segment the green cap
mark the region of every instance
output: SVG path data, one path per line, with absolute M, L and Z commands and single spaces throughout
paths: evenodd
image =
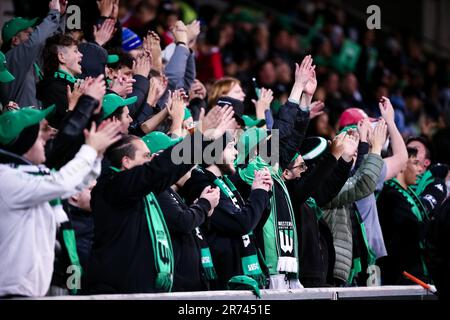
M 21 17 L 17 17 L 12 19 L 5 23 L 2 29 L 2 37 L 4 42 L 8 42 L 19 32 L 34 26 L 38 20 L 38 18 L 33 18 L 35 19 L 29 20 Z
M 162 151 L 178 143 L 184 139 L 181 137 L 174 139 L 173 139 L 164 133 L 162 132 L 157 131 L 153 131 L 142 138 L 142 139 L 152 153 L 156 153 L 160 151 Z
M 104 119 L 111 115 L 113 113 L 120 107 L 129 106 L 127 105 L 132 104 L 137 101 L 137 97 L 135 96 L 125 99 L 114 93 L 110 93 L 110 94 L 105 95 L 103 99 L 103 115 L 102 119 Z
M 261 296 L 259 288 L 257 281 L 252 278 L 248 276 L 234 276 L 227 282 L 228 289 L 233 290 L 252 290 L 258 298 L 261 298 Z
M 183 121 L 187 120 L 188 118 L 192 117 L 192 116 L 191 112 L 189 108 L 185 108 L 184 118 Z
M 246 157 L 251 153 L 249 152 L 268 137 L 266 130 L 259 128 L 254 127 L 245 131 L 240 137 L 237 146 L 238 151 L 239 151 L 238 155 L 236 159 L 236 164 L 244 164 Z
M 0 53 L 0 82 L 5 83 L 13 81 L 16 78 L 7 70 L 6 59 L 5 55 L 1 52 Z
M 243 115 L 241 116 L 245 124 L 245 127 L 248 129 L 254 127 L 261 127 L 265 125 L 266 123 L 267 122 L 263 119 L 254 119 L 251 117 L 247 115 Z
M 7 111 L 0 115 L 0 144 L 6 145 L 13 141 L 17 137 L 18 137 L 23 130 L 28 127 L 37 124 L 55 110 L 55 105 L 53 105 L 44 110 L 40 110 L 28 107 L 17 110 Z
M 111 54 L 113 55 L 108 55 L 107 60 L 107 64 L 113 64 L 118 62 L 119 60 L 119 56 L 115 54 Z

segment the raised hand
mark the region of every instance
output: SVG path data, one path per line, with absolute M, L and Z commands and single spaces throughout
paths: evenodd
M 395 123 L 394 121 L 395 115 L 393 107 L 390 101 L 387 97 L 383 96 L 380 100 L 379 105 L 380 111 L 383 118 L 389 126 L 390 125 Z
M 124 97 L 132 93 L 133 89 L 133 83 L 137 81 L 136 80 L 125 76 L 123 75 L 119 72 L 119 74 L 116 79 L 112 80 L 112 84 L 110 89 L 120 96 Z
M 60 0 L 51 0 L 49 3 L 49 9 L 52 10 L 56 10 L 60 12 L 61 14 L 61 7 Z
M 92 78 L 89 77 L 83 80 L 80 79 L 76 81 L 74 85 L 73 91 L 69 85 L 67 85 L 68 110 L 72 111 L 75 107 L 79 99 L 84 93 L 87 84 L 93 83 L 91 82 Z
M 96 78 L 94 79 L 90 78 L 86 80 L 85 79 L 84 88 L 84 94 L 90 96 L 95 99 L 101 103 L 106 92 L 106 85 L 104 79 L 104 75 L 102 74 Z
M 372 148 L 371 152 L 373 153 L 380 154 L 383 146 L 386 140 L 387 126 L 386 122 L 382 119 L 381 119 L 373 130 L 373 131 L 371 135 L 371 144 Z
M 266 191 L 267 192 L 271 190 L 273 183 L 273 181 L 269 171 L 266 167 L 261 170 L 257 171 L 255 171 L 255 177 L 252 184 L 251 189 L 254 190 L 261 189 Z
M 200 33 L 200 22 L 197 20 L 195 20 L 186 26 L 187 30 L 187 43 L 190 48 L 192 48 L 195 46 L 196 40 L 198 36 Z
M 134 75 L 140 75 L 146 78 L 148 78 L 152 65 L 152 59 L 151 52 L 146 50 L 145 49 L 142 53 L 137 56 L 135 61 L 133 61 L 133 71 Z
M 91 130 L 84 129 L 85 140 L 87 145 L 91 146 L 93 148 L 97 151 L 98 155 L 102 155 L 106 150 L 109 146 L 118 141 L 121 137 L 120 132 L 120 128 L 121 124 L 117 121 L 113 121 L 109 120 L 104 120 L 107 122 L 104 124 L 102 123 L 97 130 L 95 122 L 92 122 Z
M 174 122 L 178 122 L 182 123 L 184 117 L 185 109 L 184 111 L 185 106 L 184 99 L 184 93 L 183 89 L 178 89 L 180 90 L 175 90 L 171 95 L 171 104 L 167 106 L 168 112 L 170 116 Z
M 262 88 L 261 91 L 259 99 L 257 101 L 253 100 L 251 101 L 254 103 L 256 111 L 257 118 L 264 118 L 265 116 L 264 114 L 266 109 L 267 111 L 270 107 L 270 105 L 273 100 L 273 90 L 269 89 Z
M 372 130 L 371 123 L 369 119 L 370 118 L 364 118 L 358 122 L 357 127 L 361 142 L 368 142 Z
M 357 148 L 358 150 L 359 138 L 359 134 L 356 132 L 352 133 L 354 134 L 349 134 L 345 135 L 343 140 L 344 150 L 342 156 L 343 159 L 347 162 L 351 161 L 354 156 L 356 156 Z
M 114 0 L 98 0 L 97 3 L 98 8 L 100 12 L 100 16 L 105 17 L 111 17 L 113 9 L 114 9 Z
M 321 101 L 316 101 L 312 103 L 309 108 L 310 112 L 310 120 L 315 118 L 315 117 L 319 116 L 324 113 L 323 110 L 325 108 L 325 104 Z
M 189 101 L 193 100 L 195 98 L 205 99 L 207 92 L 205 87 L 202 82 L 201 82 L 197 79 L 196 78 L 191 86 L 189 93 Z
M 214 140 L 220 137 L 224 134 L 226 130 L 230 130 L 236 128 L 237 123 L 233 117 L 234 113 L 232 106 L 222 107 L 216 106 L 211 109 L 205 117 L 205 112 L 203 108 L 200 113 L 199 124 L 199 129 L 202 133 L 207 139 Z
M 93 33 L 96 44 L 97 43 L 101 46 L 102 46 L 112 39 L 113 36 L 115 23 L 113 19 L 107 19 L 100 25 L 94 25 L 94 29 Z
M 216 187 L 214 188 L 210 186 L 207 186 L 202 192 L 199 198 L 202 199 L 200 198 L 207 199 L 210 204 L 211 208 L 209 212 L 208 213 L 208 217 L 210 217 L 214 211 L 218 204 L 220 199 L 220 189 Z
M 151 106 L 156 106 L 156 104 L 160 98 L 161 98 L 164 93 L 167 87 L 163 85 L 163 80 L 159 77 L 152 77 L 150 80 L 150 85 L 149 92 L 147 98 L 147 103 Z
M 312 70 L 310 70 L 308 81 L 306 84 L 306 86 L 304 88 L 304 93 L 309 96 L 312 97 L 314 94 L 316 90 L 317 86 L 317 82 L 315 70 L 314 71 L 315 66 L 312 66 Z
M 150 51 L 153 59 L 153 68 L 161 72 L 162 70 L 162 52 L 160 44 L 160 39 L 157 33 L 153 31 L 148 31 L 147 35 L 148 36 L 144 37 L 143 46 L 146 51 Z
M 314 71 L 315 66 L 311 65 L 313 61 L 311 55 L 307 55 L 302 61 L 300 65 L 299 66 L 296 62 L 295 77 L 295 84 L 299 84 L 301 88 L 305 89 L 306 86 L 308 82 L 312 76 L 312 72 Z
M 187 28 L 185 24 L 180 20 L 179 19 L 176 23 L 170 30 L 173 34 L 175 39 L 175 42 L 182 42 L 188 45 L 188 41 Z
M 330 152 L 336 159 L 337 160 L 342 157 L 342 155 L 344 152 L 344 138 L 346 134 L 345 132 L 342 132 L 334 138 L 331 144 L 330 148 Z

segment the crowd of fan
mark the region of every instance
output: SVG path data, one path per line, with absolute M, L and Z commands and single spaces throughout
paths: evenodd
M 237 289 L 294 289 L 306 287 L 395 285 L 412 283 L 402 275 L 405 271 L 428 283 L 436 283 L 441 297 L 450 297 L 448 186 L 450 73 L 449 61 L 425 55 L 418 41 L 360 28 L 348 21 L 344 11 L 320 1 L 301 1 L 288 13 L 272 13 L 235 5 L 222 9 L 189 1 L 129 0 L 98 0 L 80 29 L 66 28 L 67 0 L 50 0 L 48 15 L 41 20 L 16 17 L 3 24 L 0 60 L 0 272 L 0 297 L 88 294 L 141 293 Z

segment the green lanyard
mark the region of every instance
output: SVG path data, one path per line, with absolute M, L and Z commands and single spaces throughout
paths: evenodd
M 60 69 L 54 73 L 54 78 L 59 78 L 64 79 L 68 81 L 73 84 L 79 79 L 76 78 L 72 75 L 63 70 Z

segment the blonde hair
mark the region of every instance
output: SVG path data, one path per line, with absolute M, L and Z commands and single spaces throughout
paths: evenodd
M 231 77 L 225 77 L 218 80 L 212 85 L 208 99 L 208 107 L 211 108 L 214 106 L 219 98 L 220 97 L 228 94 L 232 87 L 236 84 L 241 85 L 240 81 L 238 79 Z

